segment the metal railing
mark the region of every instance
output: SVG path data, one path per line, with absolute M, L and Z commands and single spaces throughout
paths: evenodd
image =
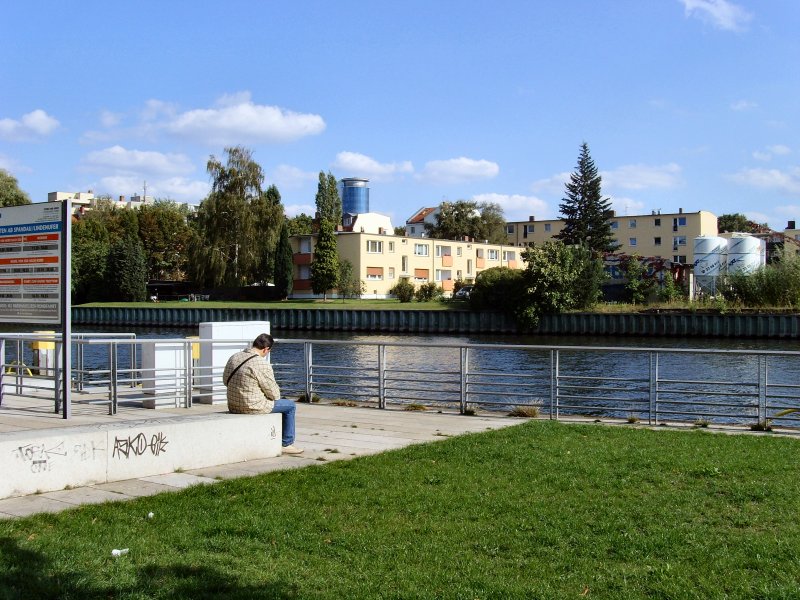
M 446 409 L 468 414 L 476 409 L 537 413 L 555 419 L 566 417 L 610 418 L 659 424 L 672 422 L 800 428 L 800 388 L 796 374 L 800 372 L 800 352 L 774 351 L 517 345 L 501 344 L 446 344 L 407 342 L 310 340 L 279 340 L 270 356 L 284 397 L 386 407 L 392 405 Z M 220 377 L 225 364 L 206 365 L 192 354 L 195 343 L 208 352 L 219 346 L 244 348 L 249 340 L 140 339 L 131 334 L 80 334 L 73 337 L 73 402 L 108 404 L 109 414 L 115 414 L 121 401 L 151 407 L 191 407 L 194 402 L 224 402 L 225 390 Z M 32 354 L 29 344 L 45 339 L 60 344 L 60 337 L 28 334 L 1 334 L 0 339 L 2 362 L 0 393 L 34 396 L 53 391 L 58 412 L 58 367 L 47 367 L 34 376 L 25 362 Z M 144 360 L 160 350 L 171 356 L 172 363 L 166 366 Z

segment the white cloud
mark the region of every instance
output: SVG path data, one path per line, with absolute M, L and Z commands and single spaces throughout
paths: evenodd
M 189 110 L 172 116 L 162 124 L 164 130 L 175 135 L 201 141 L 213 145 L 227 145 L 248 142 L 289 142 L 306 136 L 320 134 L 327 126 L 320 115 L 299 113 L 272 106 L 254 104 L 246 92 L 222 97 L 215 108 Z
M 370 157 L 360 153 L 345 151 L 337 154 L 336 158 L 333 164 L 333 168 L 338 170 L 347 172 L 344 176 L 353 176 L 364 177 L 379 181 L 391 180 L 395 174 L 410 173 L 414 170 L 411 162 L 407 161 L 391 163 L 381 163 Z
M 114 127 L 120 123 L 122 119 L 122 115 L 108 110 L 102 110 L 99 117 L 101 125 L 106 128 Z
M 565 184 L 570 180 L 571 172 L 563 172 L 554 175 L 551 177 L 538 180 L 531 184 L 531 191 L 538 193 L 543 193 L 548 195 L 562 197 L 565 190 Z
M 732 31 L 743 31 L 753 16 L 741 7 L 727 0 L 679 0 L 684 6 L 685 16 L 690 17 L 695 16 L 700 19 L 718 29 Z
M 738 112 L 750 110 L 757 108 L 758 104 L 754 102 L 742 99 L 731 103 L 730 109 Z
M 494 193 L 476 194 L 472 199 L 477 202 L 483 202 L 496 203 L 502 207 L 506 220 L 513 221 L 519 221 L 528 220 L 529 216 L 534 216 L 538 219 L 542 219 L 551 218 L 550 210 L 546 202 L 534 196 L 528 196 L 516 194 L 511 195 Z
M 795 194 L 800 194 L 800 167 L 794 167 L 786 170 L 757 168 L 751 169 L 744 169 L 728 177 L 733 181 L 740 184 L 759 188 L 776 190 L 784 193 Z
M 210 189 L 210 183 L 202 181 L 195 181 L 180 177 L 174 177 L 163 179 L 147 179 L 147 195 L 157 198 L 167 198 L 182 202 L 198 203 L 206 197 Z M 121 196 L 130 196 L 143 193 L 143 179 L 134 175 L 113 175 L 100 178 L 99 183 L 91 186 L 97 195 L 107 194 L 114 198 Z
M 771 160 L 772 154 L 768 152 L 760 151 L 754 151 L 751 156 L 757 160 L 765 162 Z
M 16 173 L 29 173 L 33 171 L 29 168 L 24 166 L 14 159 L 5 155 L 0 154 L 0 168 L 14 175 Z
M 479 160 L 463 157 L 453 159 L 428 161 L 425 165 L 424 169 L 417 177 L 422 180 L 434 183 L 455 183 L 494 178 L 499 172 L 499 164 L 483 159 Z
M 44 110 L 38 109 L 24 115 L 18 120 L 8 118 L 0 119 L 0 137 L 9 140 L 16 141 L 32 139 L 47 136 L 57 129 L 60 125 L 59 121 L 53 117 L 47 114 Z
M 619 196 L 610 196 L 612 210 L 613 209 L 618 216 L 636 215 L 645 214 L 645 203 L 629 197 Z
M 316 211 L 316 207 L 312 205 L 306 204 L 286 204 L 285 207 L 285 214 L 290 218 L 298 215 L 302 213 L 313 217 Z
M 297 188 L 312 182 L 318 181 L 318 172 L 307 172 L 293 166 L 282 164 L 275 168 L 270 177 L 271 181 L 280 188 L 286 187 L 293 188 Z
M 770 160 L 775 156 L 781 156 L 791 154 L 791 149 L 787 146 L 778 144 L 767 147 L 765 150 L 758 150 L 753 152 L 752 156 L 757 160 L 766 162 Z
M 665 165 L 655 166 L 637 164 L 631 165 L 624 165 L 611 171 L 605 171 L 600 173 L 602 180 L 602 188 L 634 190 L 639 190 L 653 188 L 672 188 L 680 184 L 681 167 L 673 162 Z
M 90 152 L 83 160 L 84 165 L 91 170 L 104 169 L 109 169 L 119 173 L 165 175 L 178 175 L 192 172 L 194 168 L 189 158 L 182 154 L 168 154 L 152 151 L 129 150 L 117 145 L 102 150 Z
M 791 149 L 787 146 L 779 144 L 768 146 L 768 150 L 775 155 L 786 155 L 791 153 Z

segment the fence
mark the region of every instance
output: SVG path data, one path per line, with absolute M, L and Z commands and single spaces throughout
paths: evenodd
M 800 352 L 478 344 L 439 344 L 407 342 L 308 340 L 279 340 L 270 356 L 284 397 L 386 408 L 390 406 L 451 410 L 466 414 L 479 410 L 536 413 L 555 419 L 577 416 L 647 422 L 654 425 L 673 422 L 749 426 L 753 428 L 782 427 L 800 432 L 800 386 L 796 382 L 800 364 Z M 220 380 L 224 364 L 208 365 L 197 359 L 197 347 L 246 346 L 247 340 L 142 339 L 130 334 L 82 334 L 74 336 L 72 403 L 108 404 L 109 414 L 115 414 L 120 402 L 153 407 L 191 407 L 194 402 L 224 402 L 225 389 Z M 0 335 L 0 403 L 3 395 L 34 396 L 53 392 L 55 411 L 60 409 L 58 367 L 48 367 L 35 374 L 31 369 L 32 345 L 45 340 L 59 346 L 61 338 L 27 334 Z M 145 359 L 162 350 L 174 360 L 169 366 L 159 366 Z

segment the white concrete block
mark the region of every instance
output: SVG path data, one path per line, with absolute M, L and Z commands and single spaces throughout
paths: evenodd
M 187 354 L 187 349 L 183 344 L 177 343 L 160 342 L 152 344 L 148 343 L 143 344 L 141 352 L 142 360 L 142 390 L 148 397 L 143 400 L 143 407 L 148 408 L 174 408 L 176 404 L 176 397 L 182 399 L 185 395 L 185 386 Z
M 199 324 L 199 336 L 201 340 L 200 345 L 200 355 L 197 368 L 197 378 L 199 394 L 194 401 L 207 404 L 226 402 L 226 395 L 221 375 L 228 359 L 234 354 L 248 347 L 255 338 L 262 333 L 270 333 L 270 323 L 266 321 L 251 321 L 235 322 L 205 322 Z M 212 340 L 227 340 L 216 342 Z

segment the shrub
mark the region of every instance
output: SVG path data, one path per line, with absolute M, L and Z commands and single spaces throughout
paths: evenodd
M 505 267 L 494 267 L 479 273 L 469 297 L 470 307 L 476 310 L 493 310 L 504 309 L 511 312 L 519 304 L 522 293 L 522 271 Z
M 443 289 L 434 282 L 429 282 L 422 285 L 415 291 L 415 297 L 418 302 L 426 302 L 441 297 L 443 294 Z
M 413 301 L 415 290 L 414 285 L 406 279 L 402 279 L 390 289 L 390 294 L 394 295 L 402 303 L 407 303 Z

